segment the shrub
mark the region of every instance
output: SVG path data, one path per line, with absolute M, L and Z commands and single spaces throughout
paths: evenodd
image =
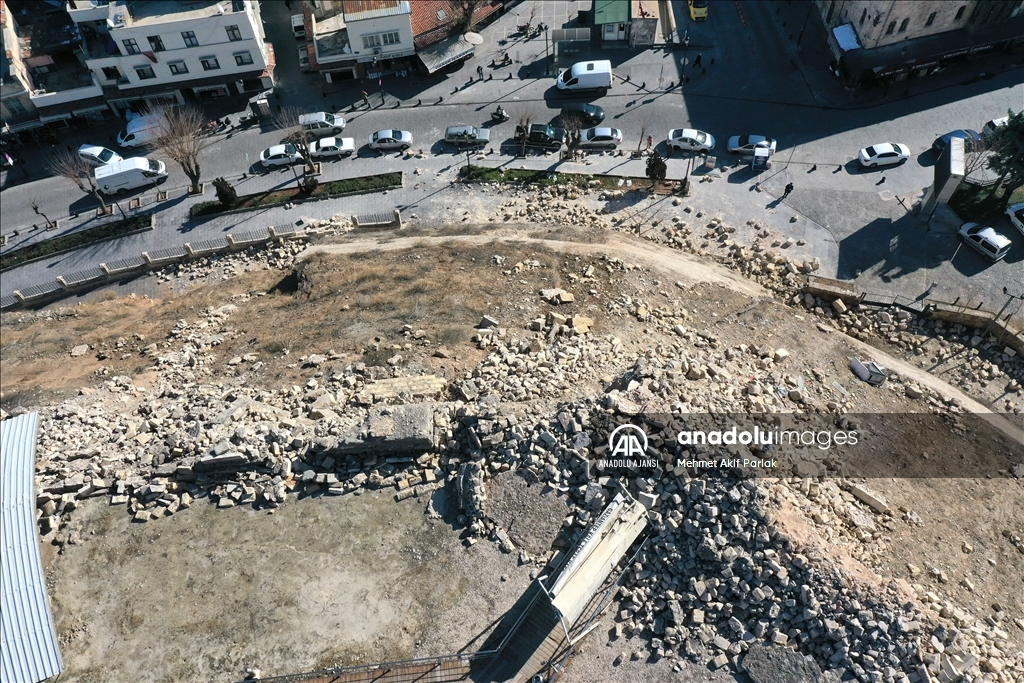
M 238 196 L 236 190 L 227 180 L 222 177 L 218 177 L 213 182 L 217 198 L 220 203 L 225 206 L 234 206 L 238 200 Z

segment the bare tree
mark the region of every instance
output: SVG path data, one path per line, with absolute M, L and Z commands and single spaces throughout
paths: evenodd
M 641 154 L 641 148 L 653 128 L 653 123 L 650 117 L 644 117 L 640 122 L 639 140 L 637 150 L 637 154 Z
M 30 207 L 36 215 L 42 216 L 46 221 L 46 226 L 48 230 L 56 226 L 56 224 L 48 218 L 47 214 L 41 210 L 38 205 L 38 201 L 36 198 L 32 198 L 29 203 Z
M 580 112 L 570 111 L 559 115 L 560 125 L 566 132 L 567 158 L 571 159 L 575 154 L 581 141 L 581 133 L 585 124 L 584 118 Z
M 274 121 L 278 128 L 285 132 L 281 143 L 291 144 L 302 157 L 306 166 L 311 167 L 313 163 L 311 152 L 311 146 L 314 139 L 310 134 L 300 123 L 301 110 L 294 106 L 283 107 L 275 116 Z M 301 180 L 297 180 L 297 186 L 301 187 Z
M 450 0 L 450 4 L 458 21 L 455 33 L 460 34 L 471 31 L 475 22 L 474 16 L 478 8 L 484 4 L 485 0 Z
M 47 166 L 54 175 L 68 179 L 76 185 L 83 193 L 90 194 L 98 201 L 104 213 L 106 213 L 107 206 L 93 173 L 92 167 L 75 152 L 65 146 L 57 146 L 47 160 Z
M 513 114 L 517 122 L 516 131 L 516 135 L 520 136 L 521 140 L 519 157 L 525 157 L 527 140 L 529 136 L 529 130 L 531 125 L 536 117 L 536 112 L 530 109 L 522 109 Z
M 179 164 L 191 183 L 190 191 L 195 194 L 199 193 L 201 172 L 199 160 L 201 152 L 214 143 L 214 139 L 204 132 L 204 114 L 192 104 L 178 107 L 166 108 L 160 112 L 161 121 L 158 128 L 158 137 L 156 145 L 174 161 Z
M 978 142 L 972 139 L 964 139 L 964 146 L 965 177 L 971 175 L 985 166 L 989 156 L 990 148 L 987 140 L 984 138 Z

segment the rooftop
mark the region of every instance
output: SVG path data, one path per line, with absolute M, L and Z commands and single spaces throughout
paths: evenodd
M 238 0 L 187 0 L 183 1 L 171 0 L 128 0 L 127 5 L 130 16 L 129 25 L 137 26 L 142 25 L 153 25 L 173 21 L 179 21 L 203 18 L 220 14 L 227 14 L 244 11 L 244 3 Z
M 411 13 L 410 0 L 344 0 L 343 9 L 345 20 L 349 22 Z

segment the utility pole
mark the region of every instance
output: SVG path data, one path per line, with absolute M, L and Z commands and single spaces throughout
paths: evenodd
M 545 76 L 550 75 L 550 67 L 549 44 L 549 29 L 545 28 Z
M 982 335 L 982 339 L 987 335 L 991 328 L 1015 299 L 1020 299 L 1024 302 L 1024 294 L 1016 295 L 1010 293 L 1007 287 L 1004 286 L 1002 292 L 1008 297 L 1007 300 L 999 311 L 988 324 Z
M 815 2 L 808 2 L 808 10 L 804 21 L 801 29 L 798 35 L 796 46 L 800 47 L 803 35 L 811 13 L 815 6 Z

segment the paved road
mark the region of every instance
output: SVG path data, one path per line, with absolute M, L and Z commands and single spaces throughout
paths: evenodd
M 643 127 L 661 141 L 670 127 L 692 126 L 710 131 L 719 141 L 720 162 L 732 163 L 723 149 L 728 136 L 740 133 L 765 133 L 780 140 L 773 170 L 761 178 L 763 189 L 777 194 L 788 181 L 798 188 L 785 204 L 800 212 L 811 244 L 820 244 L 820 257 L 831 275 L 854 278 L 873 291 L 896 289 L 912 298 L 938 280 L 937 293 L 990 301 L 1005 283 L 1019 280 L 1024 244 L 1020 237 L 1006 262 L 988 267 L 974 253 L 958 253 L 953 264 L 948 261 L 957 245 L 948 233 L 953 219 L 940 216 L 929 231 L 908 214 L 916 195 L 931 182 L 934 159 L 928 148 L 934 136 L 960 126 L 979 127 L 983 121 L 1021 106 L 1024 91 L 1015 73 L 923 93 L 880 105 L 855 109 L 880 93 L 863 95 L 864 102 L 853 101 L 818 63 L 825 49 L 821 31 L 806 30 L 799 50 L 791 36 L 799 16 L 786 2 L 716 3 L 709 22 L 691 23 L 677 0 L 680 31 L 691 32 L 688 51 L 608 49 L 592 55 L 610 58 L 622 79 L 600 103 L 608 112 L 607 124 L 623 129 L 626 149 L 639 144 Z M 359 213 L 399 206 L 420 207 L 421 220 L 445 217 L 447 204 L 437 204 L 461 159 L 439 141 L 447 124 L 483 122 L 499 100 L 511 111 L 529 110 L 541 117 L 553 116 L 563 101 L 544 71 L 544 40 L 499 43 L 520 18 L 508 15 L 482 32 L 488 40 L 461 70 L 429 78 L 387 76 L 382 84 L 326 85 L 317 76 L 300 72 L 284 3 L 269 3 L 264 13 L 268 35 L 277 48 L 280 101 L 307 109 L 344 110 L 349 121 L 345 133 L 362 145 L 373 130 L 390 127 L 411 129 L 423 159 L 378 158 L 362 148 L 357 158 L 325 164 L 324 180 L 399 169 L 407 171 L 407 187 L 386 197 L 365 197 L 211 220 L 198 225 L 184 221 L 193 199 L 184 196 L 187 179 L 173 163 L 157 231 L 59 258 L 61 265 L 33 264 L 4 275 L 0 290 L 5 294 L 40 277 L 53 278 L 54 271 L 182 242 L 206 238 L 254 221 L 257 226 L 294 221 L 295 213 L 324 218 L 338 211 Z M 65 180 L 50 178 L 3 188 L 3 233 L 19 230 L 5 250 L 41 238 L 30 226 L 43 223 L 28 206 L 33 198 L 51 218 L 61 217 L 60 233 L 96 221 L 87 214 L 93 202 Z M 241 193 L 294 183 L 290 170 L 253 175 L 251 165 L 261 150 L 280 141 L 281 131 L 257 128 L 223 134 L 203 158 L 204 179 L 223 176 L 237 183 Z M 709 210 L 735 210 L 734 221 L 755 217 L 786 222 L 776 214 L 782 209 L 752 190 L 757 180 L 740 166 L 728 166 L 725 181 L 697 186 Z M 907 143 L 916 155 L 905 166 L 885 171 L 860 172 L 851 162 L 860 146 L 885 140 Z M 585 170 L 642 175 L 642 165 L 604 157 Z M 557 27 L 559 17 L 576 17 L 574 3 L 544 3 L 544 22 Z M 520 61 L 511 68 L 493 69 L 488 65 L 506 49 Z M 510 138 L 511 122 L 491 129 L 496 151 Z M 670 176 L 681 177 L 685 161 L 670 159 Z M 102 143 L 115 131 L 95 130 L 89 141 Z M 142 209 L 154 208 L 154 192 L 141 193 Z M 363 87 L 371 92 L 372 108 L 363 108 L 359 92 Z M 479 63 L 493 80 L 472 82 Z M 423 169 L 422 183 L 417 189 L 413 168 Z M 508 162 L 493 155 L 493 164 Z M 693 65 L 699 52 L 702 66 Z

